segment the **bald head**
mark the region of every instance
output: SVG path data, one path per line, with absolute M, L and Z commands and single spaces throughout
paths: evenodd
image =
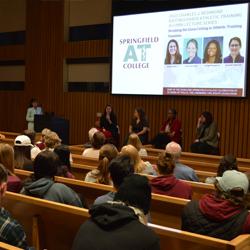
M 181 150 L 181 146 L 177 143 L 175 142 L 171 142 L 167 144 L 165 150 L 165 151 L 173 156 L 175 161 L 178 161 L 179 157 L 180 159 L 182 148 Z

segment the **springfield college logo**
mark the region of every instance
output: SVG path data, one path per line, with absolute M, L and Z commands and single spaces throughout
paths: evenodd
M 123 68 L 126 69 L 140 69 L 149 68 L 150 66 L 148 61 L 147 60 L 147 55 L 149 52 L 153 43 L 158 43 L 160 38 L 156 37 L 144 37 L 142 38 L 122 39 L 120 39 L 120 45 L 122 45 L 126 46 L 126 52 L 123 61 Z

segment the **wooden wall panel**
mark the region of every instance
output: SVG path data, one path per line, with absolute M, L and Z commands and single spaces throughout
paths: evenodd
M 8 46 L 0 46 L 0 60 L 24 60 L 25 58 L 25 46 L 23 45 L 10 45 Z
M 24 92 L 0 92 L 0 110 L 1 114 L 0 123 L 1 130 L 20 131 L 26 127 L 25 116 L 26 109 L 29 99 L 33 96 L 37 97 L 46 111 L 51 111 L 70 120 L 70 143 L 75 144 L 86 142 L 88 129 L 94 124 L 97 112 L 102 112 L 106 104 L 112 104 L 117 114 L 121 130 L 121 142 L 128 131 L 128 127 L 135 107 L 140 106 L 144 107 L 150 122 L 151 131 L 150 136 L 154 136 L 158 130 L 167 113 L 168 108 L 175 107 L 183 124 L 184 150 L 188 151 L 190 145 L 194 139 L 196 123 L 198 116 L 202 111 L 207 110 L 213 113 L 218 124 L 221 135 L 221 154 L 232 152 L 240 157 L 250 157 L 250 134 L 249 109 L 250 97 L 243 99 L 221 98 L 149 96 L 136 96 L 114 95 L 107 93 L 69 93 L 63 91 L 63 63 L 65 58 L 88 57 L 106 57 L 111 55 L 111 41 L 103 40 L 76 42 L 64 42 L 63 26 L 64 12 L 63 0 L 51 1 L 27 0 L 26 37 L 25 50 L 23 46 L 8 47 L 6 53 L 4 47 L 0 48 L 0 56 L 1 60 L 10 58 L 15 59 L 26 58 L 26 87 Z M 15 52 L 10 48 L 16 48 Z

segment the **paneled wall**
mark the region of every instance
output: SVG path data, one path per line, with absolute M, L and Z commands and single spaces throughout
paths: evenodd
M 79 144 L 87 141 L 87 131 L 94 124 L 96 113 L 102 111 L 107 103 L 113 104 L 121 129 L 121 140 L 126 135 L 134 107 L 141 106 L 145 109 L 150 122 L 151 131 L 150 136 L 155 135 L 165 117 L 169 107 L 175 107 L 183 124 L 184 150 L 187 151 L 194 138 L 194 133 L 198 115 L 202 111 L 207 110 L 213 113 L 221 133 L 221 154 L 232 152 L 240 157 L 250 157 L 250 114 L 250 97 L 244 99 L 189 97 L 143 96 L 134 96 L 112 95 L 108 93 L 70 92 L 65 92 L 63 86 L 64 80 L 64 62 L 65 58 L 86 57 L 106 57 L 111 55 L 111 42 L 107 40 L 95 40 L 79 42 L 64 42 L 64 24 L 65 10 L 63 0 L 51 1 L 27 0 L 26 5 L 26 41 L 25 46 L 18 46 L 0 47 L 0 59 L 9 58 L 25 59 L 26 63 L 25 91 L 9 92 L 0 91 L 0 110 L 1 114 L 0 125 L 0 130 L 21 131 L 26 127 L 25 118 L 26 107 L 30 98 L 35 95 L 41 103 L 46 111 L 53 111 L 57 114 L 70 119 L 70 140 L 72 144 Z

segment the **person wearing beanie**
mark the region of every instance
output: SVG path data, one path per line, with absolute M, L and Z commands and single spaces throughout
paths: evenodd
M 152 179 L 151 182 L 152 192 L 158 194 L 171 196 L 181 198 L 187 199 L 191 199 L 192 197 L 192 190 L 190 185 L 176 178 L 173 173 L 174 173 L 175 164 L 173 156 L 171 154 L 164 152 L 162 152 L 159 156 L 157 162 L 157 170 L 159 174 L 159 176 Z
M 54 176 L 56 175 L 58 167 L 60 163 L 58 156 L 53 152 L 46 150 L 48 151 L 43 151 L 36 156 L 34 163 L 34 174 L 31 179 L 25 180 L 21 193 L 35 197 L 41 198 L 61 203 L 75 206 L 79 207 L 83 207 L 81 200 L 78 196 L 72 189 L 61 183 L 54 183 Z
M 173 156 L 175 162 L 175 166 L 174 171 L 173 173 L 176 178 L 179 179 L 191 181 L 199 182 L 199 180 L 194 170 L 191 168 L 185 165 L 180 162 L 181 152 L 182 154 L 182 149 L 180 145 L 178 143 L 174 142 L 171 142 L 166 145 L 165 151 Z
M 91 217 L 81 226 L 75 238 L 73 245 L 72 250 L 78 250 L 82 249 L 89 250 L 103 250 L 107 249 L 112 250 L 160 250 L 159 240 L 153 231 L 146 226 L 146 218 L 145 214 L 149 212 L 151 200 L 151 188 L 146 177 L 135 174 L 125 178 L 119 189 L 115 195 L 114 201 L 95 206 L 92 207 L 89 211 Z
M 130 157 L 122 155 L 120 155 L 111 161 L 108 167 L 109 173 L 115 190 L 117 191 L 123 182 L 124 178 L 130 175 L 134 174 L 134 163 Z M 113 201 L 115 196 L 116 192 L 112 191 L 108 193 L 99 197 L 94 201 L 94 205 L 97 205 L 102 204 L 108 201 Z
M 224 171 L 223 177 L 216 177 L 215 187 L 216 191 L 214 194 L 206 194 L 198 201 L 192 201 L 187 204 L 183 211 L 182 218 L 182 230 L 184 230 L 226 240 L 231 240 L 241 234 L 250 234 L 250 215 L 246 207 L 245 199 L 247 192 L 248 194 L 249 182 L 247 176 L 243 173 L 233 170 Z

